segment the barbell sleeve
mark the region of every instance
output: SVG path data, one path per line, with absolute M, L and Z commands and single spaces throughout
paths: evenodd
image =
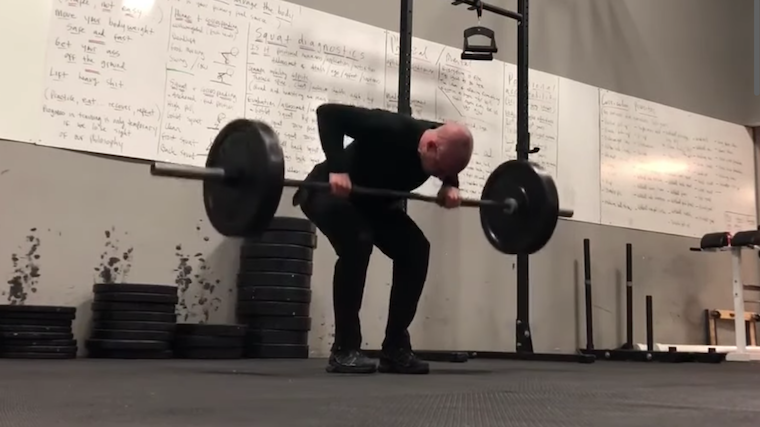
M 199 180 L 223 180 L 229 177 L 224 168 L 213 168 L 158 162 L 151 163 L 150 171 L 151 175 L 158 176 L 172 177 Z

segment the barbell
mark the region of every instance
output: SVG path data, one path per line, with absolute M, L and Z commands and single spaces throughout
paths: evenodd
M 236 119 L 224 126 L 214 140 L 209 150 L 205 167 L 156 162 L 151 163 L 151 175 L 189 179 L 202 180 L 204 205 L 210 223 L 221 234 L 228 237 L 253 237 L 265 231 L 278 209 L 284 187 L 308 188 L 320 191 L 330 191 L 329 183 L 286 179 L 284 157 L 278 136 L 271 126 L 261 121 L 242 119 Z M 481 226 L 490 244 L 499 251 L 506 254 L 535 253 L 546 245 L 554 231 L 559 217 L 572 217 L 573 212 L 559 209 L 558 192 L 552 177 L 538 165 L 529 161 L 510 160 L 499 165 L 485 181 L 481 199 L 462 199 L 462 206 L 479 207 Z M 417 200 L 436 203 L 438 198 L 421 194 L 383 189 L 352 186 L 351 194 L 380 197 Z

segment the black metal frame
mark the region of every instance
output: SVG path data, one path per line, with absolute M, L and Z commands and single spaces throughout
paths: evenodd
M 595 360 L 594 356 L 582 354 L 535 353 L 533 349 L 532 335 L 530 326 L 529 273 L 529 258 L 527 254 L 519 254 L 517 258 L 517 288 L 516 292 L 517 308 L 515 352 L 439 351 L 417 351 L 418 355 L 426 360 L 457 362 L 462 362 L 472 357 L 511 360 L 560 361 L 590 363 Z M 462 4 L 470 6 L 470 10 L 480 9 L 516 20 L 518 24 L 517 44 L 517 138 L 516 151 L 518 160 L 529 160 L 529 155 L 539 150 L 530 148 L 528 83 L 529 65 L 529 0 L 517 0 L 517 12 L 512 11 L 477 0 L 454 0 L 451 4 L 456 6 Z M 411 56 L 413 0 L 401 0 L 399 78 L 398 111 L 403 114 L 411 115 Z M 376 350 L 369 353 L 376 354 Z
M 411 79 L 412 57 L 413 19 L 413 0 L 401 0 L 400 11 L 399 36 L 399 69 L 397 110 L 401 114 L 412 116 L 411 101 Z M 401 205 L 403 210 L 406 211 L 408 204 L 407 200 L 403 200 Z
M 590 239 L 584 239 L 584 279 L 585 299 L 586 347 L 578 350 L 580 353 L 593 356 L 601 360 L 622 361 L 680 363 L 689 362 L 712 363 L 719 363 L 725 360 L 725 353 L 718 353 L 713 349 L 709 349 L 709 353 L 693 352 L 678 352 L 675 347 L 669 347 L 668 351 L 654 351 L 653 300 L 652 295 L 646 295 L 645 299 L 646 307 L 646 350 L 636 350 L 633 341 L 633 313 L 632 244 L 626 244 L 626 342 L 617 349 L 596 349 L 594 345 L 593 326 L 593 314 L 590 255 Z
M 401 0 L 400 16 L 399 59 L 398 103 L 397 107 L 399 113 L 412 116 L 411 101 L 411 70 L 412 66 L 413 0 Z

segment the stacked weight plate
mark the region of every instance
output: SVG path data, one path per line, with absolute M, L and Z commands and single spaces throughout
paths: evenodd
M 77 351 L 77 344 L 73 337 L 72 328 L 72 322 L 76 315 L 76 307 L 18 305 L 0 305 L 0 358 L 30 359 L 71 359 L 76 357 Z
M 178 324 L 176 330 L 174 341 L 174 353 L 176 357 L 190 359 L 238 359 L 243 357 L 244 351 L 244 340 L 246 327 L 242 325 L 202 324 Z
M 269 229 L 256 239 L 247 239 L 241 247 L 237 310 L 238 317 L 248 328 L 245 339 L 245 356 L 253 358 L 308 358 L 308 334 L 311 324 L 309 309 L 311 298 L 311 281 L 313 253 L 317 242 L 315 227 L 308 220 L 285 217 L 275 217 L 270 224 Z
M 133 284 L 96 284 L 93 289 L 94 293 L 92 331 L 86 345 L 90 358 L 146 359 L 172 358 L 171 345 L 176 324 L 176 305 L 178 301 L 177 290 L 174 286 Z

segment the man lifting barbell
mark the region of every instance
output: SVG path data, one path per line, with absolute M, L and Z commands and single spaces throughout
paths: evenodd
M 467 166 L 473 152 L 473 137 L 465 126 L 454 123 L 438 124 L 387 111 L 340 104 L 324 104 L 316 109 L 319 134 L 326 161 L 315 166 L 305 181 L 329 181 L 331 192 L 314 192 L 306 188 L 299 189 L 294 197 L 294 204 L 300 204 L 304 213 L 330 241 L 338 257 L 334 267 L 333 286 L 333 300 L 335 320 L 335 338 L 327 368 L 328 372 L 347 373 L 373 373 L 377 364 L 360 352 L 362 340 L 359 315 L 370 257 L 374 245 L 393 261 L 392 285 L 386 330 L 379 367 L 380 372 L 423 374 L 429 372 L 428 364 L 414 357 L 407 329 L 414 318 L 428 272 L 430 244 L 420 229 L 401 207 L 400 198 L 380 198 L 351 194 L 351 184 L 407 192 L 417 189 L 432 176 L 438 177 L 443 183 L 438 194 L 441 205 L 452 209 L 460 204 L 457 175 Z M 353 142 L 344 148 L 344 136 L 353 138 Z
M 472 138 L 461 125 L 425 122 L 385 111 L 331 104 L 319 108 L 319 130 L 328 161 L 313 169 L 306 181 L 286 179 L 284 155 L 278 136 L 272 127 L 260 120 L 236 119 L 223 126 L 210 148 L 204 167 L 154 162 L 150 169 L 152 175 L 202 180 L 204 206 L 210 223 L 220 234 L 230 237 L 256 237 L 267 229 L 280 204 L 283 188 L 287 186 L 300 188 L 293 199 L 330 239 L 340 256 L 335 271 L 336 344 L 328 368 L 332 371 L 368 372 L 377 369 L 358 350 L 361 340 L 358 316 L 368 259 L 374 244 L 394 259 L 394 284 L 391 294 L 391 307 L 381 368 L 393 372 L 425 373 L 429 368 L 411 353 L 407 328 L 413 319 L 427 271 L 429 244 L 420 230 L 395 202 L 405 199 L 433 202 L 450 207 L 459 205 L 480 208 L 480 222 L 487 241 L 497 250 L 506 254 L 532 254 L 542 249 L 550 240 L 560 216 L 571 217 L 573 211 L 560 209 L 557 189 L 552 177 L 538 165 L 530 161 L 510 160 L 498 165 L 484 183 L 481 199 L 459 199 L 456 174 L 466 166 L 472 151 Z M 440 196 L 435 197 L 409 192 L 434 175 L 441 177 L 444 183 Z M 345 151 L 341 145 L 345 134 L 356 138 Z

